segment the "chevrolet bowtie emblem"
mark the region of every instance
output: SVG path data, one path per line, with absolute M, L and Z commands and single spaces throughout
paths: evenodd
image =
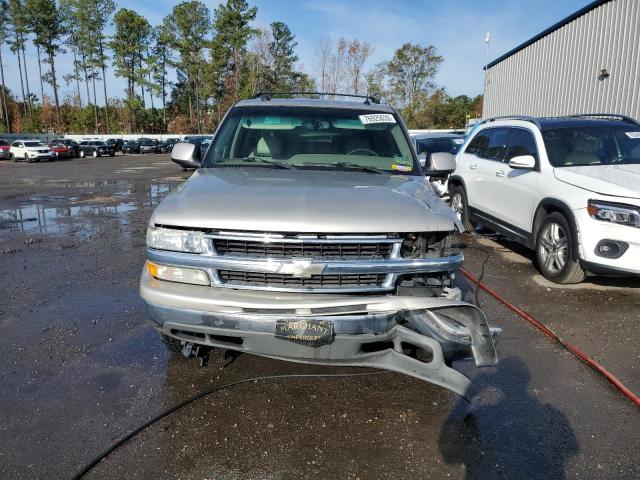
M 293 276 L 299 278 L 309 278 L 315 275 L 319 275 L 323 273 L 326 267 L 326 264 L 318 263 L 314 263 L 308 260 L 295 260 L 288 263 L 283 263 L 279 269 L 279 273 Z

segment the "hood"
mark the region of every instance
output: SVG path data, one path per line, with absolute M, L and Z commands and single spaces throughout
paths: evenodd
M 454 216 L 452 211 L 436 196 L 424 177 L 401 176 L 342 171 L 288 170 L 265 168 L 237 168 L 228 167 L 200 169 L 157 207 L 151 219 L 151 224 L 208 229 L 280 232 L 335 233 L 380 233 L 434 231 L 450 231 L 454 229 Z
M 624 164 L 620 165 L 595 165 L 555 168 L 554 173 L 556 178 L 563 182 L 586 190 L 605 195 L 632 198 L 636 199 L 640 198 L 640 164 Z

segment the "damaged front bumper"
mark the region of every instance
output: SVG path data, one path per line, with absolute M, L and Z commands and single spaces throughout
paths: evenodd
M 456 299 L 389 295 L 317 295 L 286 293 L 271 293 L 215 288 L 167 282 L 155 279 L 144 269 L 141 280 L 140 292 L 147 305 L 150 317 L 156 328 L 167 335 L 191 343 L 228 349 L 296 362 L 340 366 L 358 366 L 379 368 L 403 373 L 447 388 L 467 398 L 473 396 L 471 380 L 449 366 L 453 360 L 474 357 L 477 366 L 488 366 L 498 363 L 493 339 L 501 332 L 490 328 L 482 311 L 474 306 Z M 331 342 L 313 346 L 290 339 L 276 337 L 276 330 L 279 324 L 290 322 L 308 323 L 315 321 L 331 326 Z M 425 353 L 422 358 L 414 353 L 419 350 Z

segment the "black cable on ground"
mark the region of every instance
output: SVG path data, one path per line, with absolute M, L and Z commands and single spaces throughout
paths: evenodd
M 485 274 L 486 266 L 492 254 L 492 252 L 477 246 L 461 243 L 452 244 L 451 248 L 469 249 L 478 251 L 484 254 L 485 256 L 484 260 L 482 261 L 480 273 L 478 277 L 479 281 L 481 282 Z M 480 309 L 479 292 L 480 288 L 479 283 L 476 283 L 474 289 L 474 301 L 476 306 Z
M 96 466 L 101 461 L 114 451 L 141 432 L 153 424 L 169 415 L 201 398 L 225 389 L 243 384 L 265 380 L 293 378 L 345 377 L 367 376 L 391 373 L 387 371 L 373 371 L 375 372 L 332 374 L 291 374 L 273 375 L 249 378 L 225 384 L 212 387 L 201 392 L 171 407 L 130 432 L 112 445 L 92 460 L 77 473 L 72 480 L 78 480 L 82 478 Z

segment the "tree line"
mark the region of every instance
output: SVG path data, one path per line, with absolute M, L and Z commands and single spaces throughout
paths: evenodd
M 368 68 L 374 46 L 356 39 L 320 39 L 313 60 L 313 72 L 309 74 L 299 69 L 295 35 L 285 23 L 276 20 L 267 27 L 254 27 L 257 9 L 245 0 L 227 0 L 212 11 L 198 0 L 181 1 L 158 25 L 151 25 L 146 18 L 132 9 L 116 7 L 114 0 L 0 0 L 0 132 L 113 133 L 199 133 L 213 131 L 228 108 L 240 99 L 249 97 L 260 91 L 315 91 L 374 95 L 399 109 L 411 128 L 458 128 L 464 126 L 467 117 L 476 117 L 481 110 L 481 97 L 450 97 L 433 82 L 443 60 L 434 46 L 402 45 L 390 60 Z M 18 67 L 19 87 L 12 92 L 5 83 L 3 46 L 8 48 Z M 114 96 L 108 83 L 108 72 L 127 81 L 123 95 Z M 60 76 L 56 62 L 61 54 L 69 54 L 72 61 L 71 72 Z M 37 65 L 27 64 L 26 46 L 35 46 Z M 45 83 L 54 95 L 45 94 Z

